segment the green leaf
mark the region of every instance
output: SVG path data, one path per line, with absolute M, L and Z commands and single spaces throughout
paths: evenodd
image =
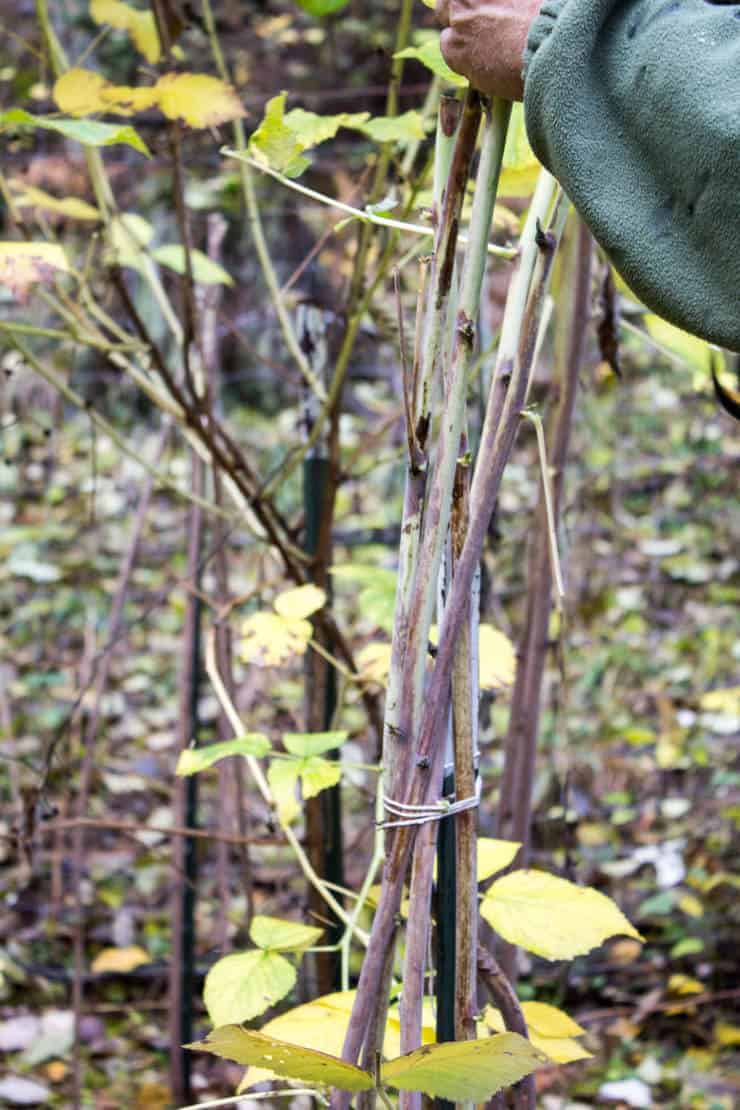
M 268 767 L 267 777 L 277 808 L 280 820 L 285 824 L 289 824 L 298 816 L 300 809 L 296 795 L 296 788 L 299 778 L 300 760 L 289 759 L 285 760 L 273 760 Z
M 252 921 L 250 929 L 250 938 L 258 948 L 275 952 L 285 951 L 300 952 L 315 945 L 322 936 L 323 930 L 319 928 L 264 915 L 256 915 Z
M 326 760 L 316 756 L 305 758 L 273 759 L 267 771 L 268 780 L 277 804 L 280 819 L 287 824 L 294 819 L 300 811 L 296 796 L 296 785 L 300 782 L 304 799 L 315 796 L 323 790 L 337 784 L 341 777 L 341 766 L 338 762 Z
M 594 889 L 581 887 L 545 872 L 523 870 L 510 873 L 495 881 L 487 891 L 481 904 L 481 915 L 505 940 L 547 959 L 568 959 L 588 952 L 609 937 L 618 934 L 643 939 L 612 900 Z
M 154 230 L 151 224 L 137 213 L 123 213 L 112 217 L 111 221 L 106 259 L 108 263 L 132 268 L 142 272 L 146 262 L 146 250 L 154 236 Z
M 283 743 L 287 751 L 292 755 L 303 758 L 320 755 L 330 750 L 336 749 L 347 740 L 349 734 L 345 731 L 331 731 L 327 732 L 307 733 L 284 733 L 283 738 Z
M 206 975 L 203 998 L 211 1021 L 217 1026 L 250 1020 L 259 1015 L 286 996 L 296 983 L 296 970 L 286 958 L 274 952 L 259 950 L 242 953 L 231 954 L 217 961 Z
M 349 0 L 296 0 L 297 5 L 310 14 L 317 17 L 325 16 L 341 10 L 348 5 Z
M 395 601 L 397 586 L 397 572 L 383 567 L 350 564 L 333 566 L 330 571 L 334 577 L 358 584 L 361 588 L 357 599 L 357 603 L 362 616 L 368 618 L 377 626 L 390 634 L 393 628 Z
M 147 156 L 151 156 L 147 147 L 134 128 L 129 125 L 111 124 L 85 119 L 52 118 L 33 115 L 21 109 L 12 109 L 0 114 L 0 128 L 19 125 L 53 131 L 78 142 L 94 147 L 122 144 L 128 145 Z
M 225 269 L 198 249 L 192 249 L 190 253 L 192 270 L 195 282 L 206 285 L 222 284 L 230 286 L 234 284 L 233 280 Z M 170 244 L 161 246 L 152 251 L 152 256 L 156 261 L 180 274 L 184 274 L 186 270 L 185 250 L 181 244 Z
M 515 1033 L 505 1033 L 479 1040 L 425 1045 L 384 1065 L 381 1073 L 382 1083 L 401 1090 L 421 1091 L 431 1096 L 458 1102 L 469 1101 L 482 1103 L 498 1091 L 515 1083 L 549 1060 L 523 1037 Z
M 466 87 L 468 83 L 466 78 L 452 70 L 447 64 L 441 52 L 439 35 L 435 33 L 417 45 L 407 47 L 394 55 L 395 58 L 409 58 L 417 60 L 447 84 L 460 88 Z
M 354 113 L 343 113 L 331 116 L 322 116 L 299 107 L 288 112 L 284 117 L 284 122 L 302 143 L 304 150 L 333 138 L 341 127 L 356 129 L 360 128 L 370 117 L 370 113 L 366 112 Z
M 269 739 L 263 733 L 250 733 L 233 739 L 197 748 L 187 748 L 181 752 L 176 769 L 176 774 L 180 776 L 188 776 L 208 768 L 222 759 L 235 755 L 261 757 L 267 754 L 271 747 Z
M 322 791 L 337 784 L 341 778 L 341 765 L 336 761 L 328 761 L 317 756 L 313 756 L 300 761 L 300 769 L 299 773 L 302 787 L 302 792 L 304 799 L 314 797 Z
M 284 92 L 268 101 L 263 121 L 252 135 L 249 144 L 249 153 L 257 162 L 266 165 L 290 178 L 299 176 L 310 163 L 302 155 L 305 145 L 285 122 L 284 111 L 287 94 Z
M 424 139 L 426 135 L 423 118 L 419 112 L 414 110 L 410 110 L 400 115 L 393 117 L 374 117 L 356 128 L 378 143 L 392 142 L 405 142 Z
M 371 1090 L 375 1085 L 374 1079 L 368 1072 L 327 1054 L 275 1039 L 258 1032 L 245 1030 L 238 1025 L 230 1024 L 214 1029 L 203 1041 L 185 1045 L 188 1049 L 206 1051 L 223 1058 L 234 1060 L 243 1065 L 252 1065 L 269 1069 L 277 1075 L 298 1080 L 307 1083 L 317 1083 L 351 1091 Z

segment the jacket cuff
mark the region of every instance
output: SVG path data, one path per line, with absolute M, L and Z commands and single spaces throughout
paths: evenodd
M 553 31 L 557 20 L 569 0 L 544 0 L 537 16 L 531 24 L 527 42 L 523 56 L 523 69 L 525 84 L 529 67 L 536 53 Z

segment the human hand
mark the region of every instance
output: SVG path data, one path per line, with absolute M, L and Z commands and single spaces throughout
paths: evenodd
M 523 93 L 522 60 L 530 25 L 539 11 L 542 0 L 436 0 L 436 16 L 442 27 L 441 46 L 443 56 L 451 68 L 467 77 L 473 86 L 481 91 L 510 100 L 522 100 Z

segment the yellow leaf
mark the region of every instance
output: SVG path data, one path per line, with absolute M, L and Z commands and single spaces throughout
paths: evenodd
M 565 1013 L 548 1004 L 533 1002 L 522 1003 L 522 1011 L 527 1023 L 529 1038 L 532 1044 L 541 1050 L 555 1063 L 564 1064 L 592 1056 L 574 1037 L 586 1032 Z M 482 1014 L 483 1025 L 495 1032 L 505 1032 L 505 1024 L 499 1010 L 487 1005 Z M 549 1036 L 546 1030 L 552 1031 Z
M 731 1047 L 740 1046 L 740 1026 L 735 1025 L 718 1021 L 714 1027 L 714 1039 L 721 1045 Z
M 598 847 L 609 842 L 610 838 L 610 827 L 604 822 L 582 822 L 577 825 L 576 833 L 579 844 L 586 847 Z
M 481 915 L 504 939 L 547 959 L 569 959 L 588 952 L 609 937 L 618 934 L 643 939 L 610 898 L 591 888 L 584 888 L 544 872 L 527 870 L 512 872 L 495 881 L 487 891 L 481 904 Z
M 479 631 L 479 663 L 480 685 L 482 689 L 494 689 L 513 684 L 516 670 L 516 654 L 515 647 L 504 633 L 487 624 L 481 624 Z
M 488 1005 L 484 1009 L 481 1018 L 484 1028 L 480 1029 L 481 1035 L 485 1035 L 484 1027 L 493 1032 L 506 1032 L 506 1027 L 503 1017 L 497 1008 Z
M 635 962 L 640 956 L 642 952 L 642 946 L 640 942 L 629 938 L 625 938 L 611 943 L 609 950 L 609 961 L 620 966 L 627 966 Z
M 516 856 L 521 846 L 519 842 L 480 837 L 477 843 L 477 882 L 482 882 L 510 865 Z
M 134 87 L 106 84 L 101 88 L 99 93 L 100 99 L 104 106 L 103 110 L 126 116 L 131 115 L 139 111 L 144 111 L 158 104 L 158 94 L 156 86 Z
M 159 79 L 156 86 L 160 108 L 168 119 L 180 119 L 191 127 L 198 128 L 211 127 L 243 117 L 246 113 L 233 87 L 215 77 L 198 74 L 167 74 Z
M 703 916 L 704 910 L 703 906 L 699 898 L 689 893 L 683 893 L 678 900 L 678 907 L 687 915 L 694 918 L 699 918 Z
M 69 1071 L 69 1066 L 64 1062 L 60 1060 L 53 1060 L 44 1066 L 44 1072 L 48 1079 L 53 1083 L 60 1083 L 65 1079 Z
M 100 74 L 80 68 L 71 68 L 56 80 L 52 90 L 53 99 L 61 111 L 73 116 L 81 116 L 108 110 L 108 106 L 102 98 L 102 90 L 109 84 Z
M 311 584 L 308 584 L 284 591 L 278 595 L 274 602 L 274 608 L 281 617 L 293 619 L 305 619 L 324 606 L 327 598 L 325 591 Z
M 532 193 L 542 167 L 533 152 L 528 141 L 522 104 L 514 104 L 508 131 L 498 192 L 499 197 L 527 196 Z
M 307 1082 L 337 1087 L 344 1090 L 357 1091 L 372 1089 L 375 1085 L 373 1077 L 367 1072 L 326 1053 L 276 1039 L 263 1033 L 244 1029 L 238 1025 L 228 1024 L 215 1029 L 202 1041 L 183 1046 L 192 1050 L 201 1050 L 247 1065 L 263 1066 L 270 1069 L 274 1074 Z
M 523 1002 L 521 1007 L 527 1023 L 528 1030 L 544 1037 L 557 1038 L 566 1038 L 575 1037 L 585 1034 L 586 1030 L 563 1011 L 552 1005 L 535 1001 Z
M 5 241 L 0 243 L 0 285 L 9 286 L 19 301 L 25 300 L 32 285 L 38 282 L 50 282 L 56 272 L 69 272 L 69 266 L 63 248 L 57 244 L 47 243 Z
M 104 24 L 128 32 L 138 50 L 150 64 L 156 63 L 161 58 L 161 47 L 153 13 L 149 11 L 139 11 L 118 0 L 90 0 L 90 17 L 99 25 Z
M 383 1083 L 401 1090 L 421 1091 L 430 1095 L 456 1102 L 468 1101 L 482 1102 L 498 1091 L 516 1082 L 549 1060 L 528 1041 L 516 1033 L 502 1033 L 481 1040 L 425 1045 L 382 1066 L 381 1079 Z
M 668 982 L 668 989 L 671 994 L 686 995 L 702 993 L 705 989 L 702 983 L 696 979 L 684 974 L 677 973 L 670 976 Z
M 656 314 L 644 314 L 643 322 L 650 336 L 660 345 L 666 348 L 681 359 L 687 366 L 698 371 L 702 377 L 711 370 L 711 352 L 707 343 L 703 340 L 678 328 Z
M 68 218 L 91 221 L 98 221 L 100 217 L 98 210 L 91 205 L 76 197 L 56 198 L 42 190 L 26 184 L 17 179 L 10 182 L 13 189 L 18 191 L 13 199 L 16 206 L 20 208 L 33 207 L 57 213 Z
M 356 655 L 356 662 L 363 680 L 386 684 L 389 673 L 391 660 L 391 643 L 371 642 L 363 647 Z
M 701 708 L 709 712 L 725 713 L 730 716 L 740 716 L 740 685 L 732 687 L 712 690 L 703 695 L 700 701 Z
M 137 946 L 130 946 L 126 947 L 111 947 L 103 949 L 94 959 L 91 966 L 91 971 L 97 974 L 106 972 L 127 973 L 140 966 L 151 963 L 151 957 L 145 950 Z
M 247 618 L 242 626 L 241 656 L 245 662 L 263 666 L 279 666 L 288 661 L 292 656 L 304 654 L 312 634 L 312 627 L 309 621 L 300 619 L 286 619 L 275 613 L 259 612 Z
M 591 1058 L 592 1054 L 587 1050 L 576 1040 L 572 1038 L 552 1038 L 542 1036 L 534 1032 L 530 1032 L 531 1043 L 545 1053 L 552 1062 L 559 1064 L 565 1064 L 585 1059 Z
M 400 1041 L 401 1023 L 400 1004 L 396 1003 L 389 1008 L 386 1027 L 386 1033 L 384 1043 L 384 1054 L 388 1059 L 400 1055 Z M 422 1005 L 422 1019 L 421 1044 L 427 1044 L 436 1043 L 436 999 L 425 995 Z
M 516 670 L 516 652 L 514 646 L 505 634 L 488 624 L 480 624 L 479 629 L 479 681 L 482 689 L 494 689 L 512 685 Z M 435 624 L 430 630 L 429 638 L 432 644 L 437 645 L 439 632 L 438 628 Z

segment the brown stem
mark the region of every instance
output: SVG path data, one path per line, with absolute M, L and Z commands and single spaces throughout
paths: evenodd
M 42 834 L 49 832 L 55 833 L 63 830 L 80 828 L 89 829 L 102 829 L 134 835 L 149 833 L 157 833 L 167 837 L 181 837 L 213 841 L 222 841 L 226 844 L 239 845 L 273 846 L 283 843 L 280 837 L 248 837 L 211 830 L 178 825 L 166 826 L 93 818 L 73 817 L 45 821 L 38 825 L 38 832 Z
M 281 556 L 287 573 L 296 584 L 304 584 L 307 578 L 303 555 L 292 545 L 290 528 L 271 502 L 257 492 L 260 484 L 252 473 L 245 457 L 225 430 L 222 423 L 202 418 L 200 408 L 194 408 L 179 386 L 134 305 L 121 271 L 113 267 L 111 277 L 139 337 L 146 343 L 158 372 L 184 413 L 189 426 L 207 448 L 215 466 L 228 475 L 252 509 L 265 532 L 268 541 Z M 330 612 L 323 608 L 314 618 L 316 624 L 325 634 L 333 652 L 356 674 L 357 670 L 351 648 Z M 362 692 L 363 704 L 376 735 L 382 735 L 382 718 L 378 694 L 364 688 Z
M 205 376 L 208 417 L 214 422 L 220 390 L 219 369 L 221 363 L 218 321 L 222 292 L 221 285 L 199 286 L 196 292 L 197 310 L 200 323 L 200 339 Z M 218 763 L 219 794 L 227 802 L 231 795 L 240 830 L 245 831 L 243 803 L 243 760 L 236 756 Z M 229 951 L 229 907 L 230 901 L 228 844 L 219 838 L 216 853 L 219 906 L 218 934 L 222 953 Z M 231 626 L 225 621 L 219 621 L 215 630 L 215 648 L 219 671 L 232 701 L 235 693 L 232 665 Z M 216 582 L 216 601 L 221 612 L 230 602 L 228 553 L 224 534 L 214 554 L 214 570 Z M 219 263 L 227 225 L 220 213 L 211 213 L 207 219 L 206 245 L 208 257 Z M 251 920 L 252 900 L 248 847 L 243 843 L 240 847 L 241 871 L 245 886 L 247 912 L 243 927 L 247 932 Z M 219 737 L 223 741 L 230 739 L 234 732 L 224 711 L 220 708 L 218 720 Z M 227 832 L 230 816 L 228 803 L 218 808 L 218 825 L 221 835 Z M 218 469 L 213 469 L 213 497 L 217 506 L 223 503 L 222 486 Z
M 417 758 L 426 759 L 437 742 L 450 680 L 456 642 L 466 611 L 466 603 L 483 550 L 489 521 L 497 498 L 503 472 L 511 452 L 516 434 L 531 372 L 540 317 L 549 278 L 555 246 L 550 236 L 544 236 L 538 243 L 540 253 L 532 280 L 531 291 L 523 320 L 515 365 L 498 368 L 502 375 L 511 377 L 498 424 L 494 426 L 487 416 L 479 452 L 475 478 L 471 492 L 471 523 L 452 585 L 440 632 L 438 651 L 432 678 L 425 696 L 417 747 Z M 494 390 L 491 403 L 495 406 L 497 394 Z
M 477 966 L 479 975 L 500 1012 L 507 1030 L 528 1038 L 527 1025 L 518 999 L 507 977 L 501 969 L 492 955 L 480 945 L 477 952 Z M 536 1083 L 534 1075 L 528 1075 L 514 1086 L 514 1099 L 516 1110 L 536 1110 Z M 497 1107 L 503 1104 L 492 1099 L 487 1105 Z
M 543 492 L 541 487 L 535 527 L 530 544 L 527 578 L 527 601 L 522 634 L 518 647 L 518 663 L 505 746 L 506 752 L 497 830 L 498 836 L 521 842 L 523 847 L 519 862 L 526 867 L 529 857 L 531 820 L 531 808 L 541 704 L 541 691 L 549 640 L 548 632 L 552 597 L 552 572 L 548 526 Z M 556 530 L 559 524 L 564 474 L 589 313 L 592 245 L 589 233 L 580 220 L 567 238 L 563 254 L 563 285 L 569 292 L 569 301 L 560 315 L 556 339 L 556 377 L 559 400 L 554 416 L 548 459 L 553 474 L 552 485 L 553 516 Z M 516 977 L 515 949 L 506 944 L 502 949 L 501 963 L 513 982 Z
M 437 573 L 432 575 L 419 563 L 416 568 L 414 589 L 408 614 L 404 613 L 394 635 L 394 653 L 403 652 L 402 676 L 393 730 L 387 728 L 384 740 L 384 755 L 389 769 L 387 775 L 391 797 L 413 804 L 436 801 L 441 787 L 441 746 L 430 745 L 424 759 L 412 766 L 414 725 L 414 715 L 421 699 L 421 691 L 414 690 L 414 680 L 419 671 L 419 660 L 426 656 L 427 644 L 422 642 L 421 625 L 422 597 Z M 377 997 L 387 946 L 392 938 L 416 831 L 414 827 L 401 827 L 389 834 L 389 850 L 378 907 L 343 1048 L 345 1060 L 356 1061 L 368 1031 L 368 1017 L 377 1007 Z M 477 94 L 468 95 L 457 141 L 442 216 L 435 241 L 436 269 L 432 295 L 435 308 L 445 304 L 450 287 L 461 210 L 481 116 L 481 103 Z M 336 1107 L 347 1106 L 346 1092 L 333 1092 L 333 1102 Z
M 170 1048 L 169 1065 L 171 1091 L 177 1101 L 190 1102 L 190 1081 L 189 1058 L 181 1046 L 191 1037 L 188 1027 L 191 1002 L 188 970 L 192 955 L 192 942 L 185 934 L 186 928 L 190 929 L 189 914 L 185 904 L 187 896 L 195 897 L 195 891 L 188 889 L 188 875 L 192 870 L 193 842 L 179 837 L 173 846 L 172 861 L 173 878 L 171 902 L 172 940 L 170 962 L 169 995 L 171 1007 L 169 1029 Z M 198 599 L 188 594 L 185 611 L 178 691 L 178 713 L 177 728 L 178 750 L 183 751 L 193 741 L 193 707 L 197 700 L 199 622 Z M 199 506 L 193 506 L 188 518 L 187 547 L 187 576 L 196 583 L 199 574 L 202 531 L 202 512 Z M 188 779 L 176 778 L 173 789 L 173 808 L 176 824 L 185 825 L 188 805 Z M 192 486 L 201 494 L 204 486 L 204 467 L 201 460 L 191 452 Z
M 183 330 L 183 376 L 186 387 L 193 401 L 197 401 L 198 397 L 205 392 L 203 382 L 196 382 L 191 363 L 191 347 L 198 342 L 196 296 L 192 260 L 192 240 L 189 217 L 185 201 L 185 187 L 182 152 L 182 125 L 178 119 L 169 124 L 167 131 L 170 149 L 176 217 L 184 256 L 185 267 L 183 278 L 182 314 Z
M 476 1038 L 476 961 L 478 912 L 477 891 L 477 810 L 469 809 L 455 816 L 455 900 L 457 923 L 455 954 L 455 990 L 454 1021 L 456 1041 Z M 455 653 L 452 671 L 452 726 L 453 730 L 455 799 L 471 798 L 476 794 L 475 741 L 477 720 L 478 684 L 472 668 L 477 661 L 477 653 L 472 651 L 472 639 L 477 630 L 477 617 L 468 598 Z M 466 462 L 459 462 L 456 470 L 450 531 L 452 580 L 463 548 L 469 522 L 470 469 Z M 465 455 L 466 447 L 465 442 L 461 446 L 461 457 Z
M 82 1044 L 80 1033 L 84 1000 L 83 974 L 84 970 L 85 908 L 81 893 L 85 856 L 85 826 L 78 822 L 73 831 L 72 885 L 75 901 L 74 957 L 75 975 L 73 990 L 73 1005 L 75 1024 L 75 1038 L 74 1097 L 76 1106 L 81 1105 L 81 1060 L 78 1047 Z M 101 707 L 113 657 L 111 651 L 104 651 L 96 674 L 90 714 L 83 727 L 82 743 L 84 754 L 76 803 L 76 814 L 78 819 L 88 811 L 91 785 L 96 762 L 97 733 Z M 116 640 L 122 625 L 124 608 L 153 492 L 153 480 L 150 476 L 143 487 L 137 507 L 129 544 L 122 561 L 111 607 L 108 625 L 108 642 Z M 170 431 L 169 423 L 162 429 L 155 453 L 155 466 L 159 463 L 164 452 Z

